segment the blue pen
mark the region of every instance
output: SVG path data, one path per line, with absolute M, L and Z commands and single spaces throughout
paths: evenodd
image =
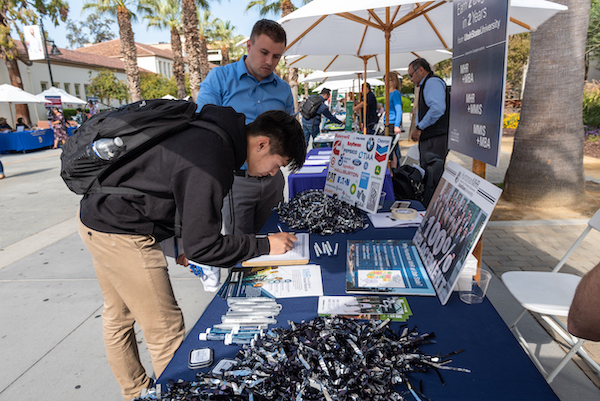
M 280 224 L 277 224 L 277 226 L 280 232 L 284 232 L 283 231 L 281 227 Z

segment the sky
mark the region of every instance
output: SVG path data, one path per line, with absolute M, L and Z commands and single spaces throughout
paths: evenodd
M 229 20 L 234 27 L 234 35 L 240 35 L 249 36 L 252 28 L 255 22 L 262 18 L 256 10 L 244 11 L 249 0 L 223 0 L 219 3 L 214 0 L 210 0 L 210 10 L 213 18 L 218 17 L 225 21 Z M 148 44 L 163 42 L 170 43 L 170 34 L 168 30 L 160 30 L 154 27 L 146 28 L 144 21 L 140 18 L 137 23 L 133 23 L 134 38 L 137 43 Z M 67 32 L 66 27 L 66 23 L 61 23 L 58 27 L 54 27 L 48 19 L 44 19 L 44 27 L 48 34 L 49 38 L 55 41 L 56 45 L 60 48 L 69 48 L 69 43 L 66 37 Z M 72 0 L 67 2 L 69 3 L 69 14 L 68 19 L 76 21 L 84 21 L 93 10 L 87 10 L 82 12 L 82 8 L 86 0 Z M 116 38 L 118 38 L 118 26 L 115 21 L 113 25 Z M 264 16 L 269 19 L 278 20 L 280 16 L 271 15 Z

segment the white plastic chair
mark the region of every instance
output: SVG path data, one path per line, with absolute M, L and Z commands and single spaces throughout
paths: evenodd
M 411 146 L 406 152 L 399 164 L 402 165 L 406 164 L 409 159 L 411 159 L 416 163 L 418 164 L 420 159 L 420 155 L 419 151 L 418 144 Z
M 592 229 L 600 230 L 600 210 L 598 210 L 590 220 L 587 227 L 551 272 L 517 271 L 506 272 L 501 277 L 503 282 L 509 291 L 524 309 L 515 321 L 510 327 L 525 350 L 538 368 L 546 378 L 547 382 L 551 382 L 572 357 L 576 353 L 600 374 L 600 367 L 585 351 L 582 347 L 584 340 L 571 335 L 564 324 L 557 317 L 567 317 L 576 288 L 582 278 L 572 274 L 558 272 Z M 569 351 L 554 369 L 548 374 L 528 345 L 516 325 L 527 311 L 537 314 L 561 336 L 570 347 Z

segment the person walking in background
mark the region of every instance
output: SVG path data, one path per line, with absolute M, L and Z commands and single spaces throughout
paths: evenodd
M 410 136 L 413 141 L 418 141 L 421 165 L 422 167 L 425 160 L 425 154 L 429 152 L 436 155 L 445 162 L 448 151 L 448 128 L 449 114 L 446 105 L 446 83 L 439 77 L 435 76 L 430 67 L 429 63 L 424 58 L 419 58 L 411 62 L 408 68 L 408 74 L 409 78 L 416 86 L 420 87 L 418 102 L 418 113 L 416 125 Z
M 88 120 L 87 116 L 83 111 L 81 108 L 77 108 L 77 113 L 75 117 L 74 118 L 76 123 L 80 126 L 85 122 Z
M 68 139 L 68 135 L 66 126 L 66 122 L 62 113 L 59 108 L 53 108 L 51 116 L 52 118 L 51 123 L 53 130 L 54 136 L 54 140 L 53 149 L 56 149 L 60 142 L 61 146 Z
M 314 140 L 319 133 L 322 116 L 324 116 L 335 123 L 339 124 L 343 124 L 343 122 L 336 118 L 329 110 L 326 103 L 330 97 L 331 90 L 324 88 L 319 95 L 314 95 L 309 97 L 303 106 L 302 111 L 302 125 L 304 132 L 306 146 L 307 148 L 311 137 Z
M 245 115 L 247 124 L 252 122 L 261 113 L 271 110 L 281 110 L 293 115 L 295 111 L 291 89 L 287 83 L 273 73 L 285 49 L 286 43 L 286 32 L 277 22 L 263 19 L 254 24 L 247 46 L 247 55 L 237 62 L 212 69 L 201 84 L 197 98 L 198 112 L 207 104 L 230 106 L 236 111 Z M 285 180 L 281 171 L 274 176 L 258 177 L 250 177 L 244 165 L 237 172 L 231 191 L 224 200 L 223 214 L 224 232 L 229 235 L 256 233 L 260 230 L 272 213 L 272 208 L 283 201 L 283 191 Z
M 367 81 L 363 85 L 363 89 L 366 84 L 366 89 L 367 117 L 366 121 L 367 127 L 367 134 L 374 134 L 374 128 L 378 121 L 377 107 L 377 103 L 376 98 L 374 94 L 371 90 L 371 86 Z M 357 113 L 362 116 L 363 114 L 363 109 L 364 101 L 362 101 L 354 105 L 353 109 L 354 113 Z

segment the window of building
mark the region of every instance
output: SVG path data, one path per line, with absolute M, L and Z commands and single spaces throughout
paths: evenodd
M 49 86 L 48 87 L 48 82 L 41 82 L 41 87 L 42 91 L 43 91 L 47 90 Z
M 158 61 L 158 72 L 161 76 L 162 74 L 162 62 L 160 61 Z
M 66 92 L 69 94 L 71 94 L 70 85 L 69 83 L 65 83 L 64 86 L 65 93 Z
M 80 94 L 80 84 L 74 84 L 75 94 L 75 96 L 80 98 L 81 97 Z
M 87 96 L 89 95 L 89 84 L 84 84 L 84 92 L 85 90 L 84 96 L 85 96 L 84 100 L 87 100 Z
M 59 90 L 60 88 L 60 83 L 58 82 L 54 82 L 54 87 L 58 88 Z

